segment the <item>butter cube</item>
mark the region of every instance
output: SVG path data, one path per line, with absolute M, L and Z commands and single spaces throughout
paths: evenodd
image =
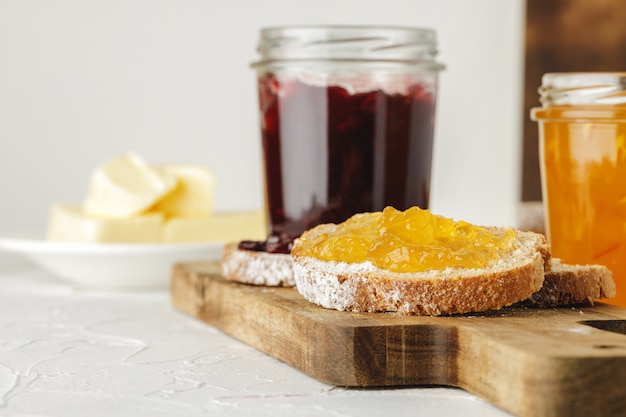
M 230 213 L 225 214 L 217 213 L 209 217 L 184 218 L 180 217 L 172 218 L 166 221 L 163 228 L 163 232 L 162 241 L 168 243 L 211 242 L 218 242 L 222 243 L 226 242 L 244 240 L 263 240 L 267 237 L 265 217 L 261 211 L 251 211 L 253 212 Z
M 48 240 L 55 241 L 78 242 L 113 243 L 156 243 L 160 241 L 163 222 L 163 214 L 153 212 L 126 218 L 110 218 L 94 216 L 87 213 L 78 205 L 56 204 L 51 206 L 47 235 Z
M 150 166 L 140 157 L 132 152 L 106 162 L 100 166 L 92 173 L 86 198 L 84 204 L 84 209 L 87 214 L 115 218 L 121 218 L 133 216 L 144 212 L 152 207 L 158 201 L 173 190 L 177 184 L 177 179 L 173 176 L 163 172 L 159 172 Z
M 154 209 L 161 212 L 167 217 L 185 217 L 189 216 L 198 217 L 208 216 L 212 215 L 214 207 L 214 194 L 216 179 L 212 171 L 205 167 L 200 165 L 186 164 L 163 164 L 154 166 L 157 172 L 165 176 L 175 177 L 177 180 L 177 186 L 157 203 Z

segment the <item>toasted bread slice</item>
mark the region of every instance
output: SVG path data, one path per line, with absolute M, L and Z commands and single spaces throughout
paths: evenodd
M 550 307 L 579 304 L 593 304 L 594 300 L 614 297 L 616 293 L 616 288 L 612 273 L 607 267 L 599 265 L 574 265 L 563 263 L 560 259 L 552 258 L 541 289 L 520 304 L 525 306 Z
M 238 243 L 234 242 L 225 245 L 222 252 L 221 263 L 222 274 L 229 280 L 248 284 L 268 286 L 278 286 L 291 287 L 295 285 L 293 276 L 292 263 L 292 259 L 289 254 L 271 253 L 239 249 Z
M 296 239 L 292 253 L 296 288 L 307 300 L 323 307 L 345 311 L 368 312 L 390 311 L 404 314 L 435 315 L 476 312 L 502 308 L 528 298 L 542 287 L 544 279 L 544 270 L 550 256 L 544 235 L 531 232 L 516 231 L 516 238 L 512 250 L 503 257 L 482 269 L 452 268 L 413 273 L 399 273 L 377 268 L 369 262 L 355 263 L 322 260 L 308 256 L 298 256 L 296 248 L 302 243 L 302 239 Z M 338 227 L 333 224 L 323 224 L 304 233 L 303 237 L 314 238 L 316 234 L 331 233 Z

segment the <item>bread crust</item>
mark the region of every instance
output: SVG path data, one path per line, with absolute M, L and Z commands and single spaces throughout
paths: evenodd
M 521 303 L 525 306 L 544 307 L 553 307 L 578 304 L 593 304 L 594 300 L 614 297 L 616 293 L 616 288 L 612 273 L 607 267 L 599 265 L 574 265 L 563 263 L 559 258 L 553 258 L 545 275 L 544 283 L 541 289 L 526 300 Z
M 255 285 L 291 287 L 295 285 L 292 266 L 292 259 L 289 254 L 271 253 L 238 249 L 238 242 L 232 242 L 224 245 L 221 258 L 221 265 L 222 273 L 226 279 L 242 283 Z
M 509 255 L 483 269 L 451 268 L 415 273 L 397 273 L 377 268 L 368 262 L 358 264 L 332 261 L 323 261 L 316 258 L 296 255 L 292 252 L 295 283 L 298 291 L 309 301 L 326 308 L 359 312 L 378 312 L 389 311 L 407 315 L 436 315 L 475 312 L 498 309 L 528 298 L 542 287 L 549 250 L 543 235 L 531 232 L 516 231 L 515 247 Z M 333 232 L 337 225 L 326 224 L 307 231 L 304 236 L 312 234 Z M 299 245 L 300 240 L 295 240 L 294 248 Z

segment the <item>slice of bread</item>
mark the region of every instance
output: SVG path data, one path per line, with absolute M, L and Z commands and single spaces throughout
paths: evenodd
M 401 314 L 434 315 L 477 312 L 502 308 L 528 298 L 542 287 L 545 269 L 550 256 L 549 249 L 544 236 L 538 233 L 517 231 L 513 249 L 500 259 L 482 269 L 452 268 L 413 273 L 399 273 L 377 268 L 369 262 L 355 263 L 322 260 L 314 257 L 298 255 L 298 246 L 303 244 L 303 239 L 296 239 L 292 253 L 294 276 L 297 290 L 309 301 L 326 308 L 359 312 L 397 312 Z M 303 233 L 302 238 L 314 238 L 317 234 L 332 233 L 338 226 L 334 224 L 323 224 Z
M 563 263 L 560 259 L 552 258 L 550 262 L 548 271 L 546 271 L 544 283 L 541 289 L 526 300 L 519 303 L 524 306 L 547 307 L 554 307 L 579 304 L 593 304 L 594 300 L 614 297 L 616 293 L 616 288 L 612 273 L 607 267 L 599 265 L 574 265 Z
M 237 241 L 225 245 L 222 252 L 221 261 L 222 274 L 229 280 L 248 284 L 268 286 L 278 286 L 291 287 L 295 285 L 294 281 L 292 265 L 292 259 L 289 254 L 273 253 L 240 249 L 239 250 Z

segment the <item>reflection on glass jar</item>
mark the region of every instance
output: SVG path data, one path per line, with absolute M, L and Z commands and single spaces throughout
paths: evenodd
M 438 71 L 442 68 L 433 60 L 436 53 L 434 32 L 423 29 L 380 27 L 336 27 L 288 27 L 265 29 L 262 33 L 259 49 L 263 59 L 254 65 L 257 71 L 269 230 L 275 244 L 260 248 L 270 251 L 289 252 L 291 239 L 319 223 L 338 223 L 359 212 L 378 211 L 389 205 L 402 210 L 412 206 L 428 207 Z
M 554 256 L 571 263 L 585 263 L 604 264 L 612 270 L 617 287 L 617 298 L 606 301 L 626 307 L 626 90 L 626 74 L 610 73 L 557 73 L 544 75 L 541 91 L 543 107 L 532 110 L 532 118 L 539 123 L 543 197 L 546 210 L 547 234 Z

